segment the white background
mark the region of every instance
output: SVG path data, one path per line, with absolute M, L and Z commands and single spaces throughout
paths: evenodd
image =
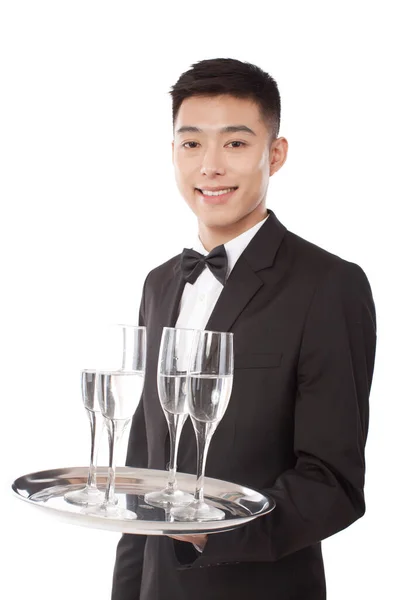
M 371 419 L 367 450 L 367 513 L 359 522 L 323 543 L 329 600 L 400 596 L 398 579 L 399 415 L 398 359 L 399 321 L 398 264 L 399 142 L 398 35 L 394 2 L 275 2 L 156 2 L 139 8 L 135 2 L 11 0 L 1 2 L 0 24 L 1 264 L 1 542 L 4 572 L 0 582 L 1 598 L 84 598 L 109 599 L 117 534 L 65 525 L 48 520 L 11 496 L 10 483 L 19 475 L 48 468 L 88 464 L 89 429 L 79 397 L 80 337 L 88 322 L 135 322 L 144 277 L 151 268 L 180 252 L 196 232 L 196 221 L 176 189 L 171 160 L 172 125 L 169 89 L 192 63 L 207 58 L 230 57 L 255 63 L 277 79 L 282 98 L 282 133 L 289 141 L 289 156 L 284 168 L 271 179 L 267 203 L 289 230 L 363 267 L 372 286 L 378 316 L 378 346 L 371 400 Z M 122 447 L 117 461 L 123 465 L 125 451 Z

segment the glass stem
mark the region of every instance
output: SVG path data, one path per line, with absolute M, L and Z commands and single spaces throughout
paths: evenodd
M 197 445 L 197 476 L 196 487 L 194 497 L 194 502 L 200 503 L 200 504 L 204 502 L 204 477 L 206 461 L 209 447 L 212 437 L 218 423 L 198 421 L 192 418 L 192 422 L 195 430 Z
M 170 454 L 169 473 L 167 487 L 168 492 L 173 492 L 177 487 L 176 478 L 177 464 L 177 460 L 179 444 L 180 439 L 183 427 L 188 415 L 186 414 L 173 414 L 165 411 L 170 435 Z
M 129 420 L 109 419 L 105 419 L 108 431 L 109 449 L 109 461 L 108 478 L 104 501 L 104 505 L 110 505 L 114 506 L 117 502 L 117 498 L 115 496 L 115 454 L 118 443 Z
M 91 431 L 91 442 L 90 463 L 87 484 L 87 486 L 90 490 L 97 491 L 96 472 L 96 468 L 97 456 L 99 448 L 99 443 L 104 423 L 101 413 L 90 410 L 86 408 L 86 411 L 89 419 Z

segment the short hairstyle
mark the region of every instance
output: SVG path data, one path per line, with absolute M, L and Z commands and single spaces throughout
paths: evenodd
M 171 87 L 173 128 L 175 126 L 177 115 L 182 102 L 187 98 L 194 96 L 216 96 L 224 94 L 239 98 L 247 98 L 254 101 L 258 105 L 261 116 L 270 132 L 270 139 L 275 139 L 279 135 L 281 106 L 280 95 L 276 81 L 270 75 L 254 64 L 229 58 L 216 58 L 203 60 L 193 64 L 190 69 L 181 75 L 175 85 Z

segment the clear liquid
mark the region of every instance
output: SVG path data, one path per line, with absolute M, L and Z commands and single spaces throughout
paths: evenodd
M 87 410 L 94 412 L 100 412 L 100 408 L 96 391 L 96 371 L 84 370 L 86 371 L 82 371 L 81 378 L 82 390 L 82 394 L 84 406 Z
M 225 376 L 202 374 L 191 374 L 190 379 L 188 403 L 190 415 L 201 422 L 219 422 L 222 418 L 228 405 L 231 393 L 233 382 L 233 375 L 223 375 Z
M 158 391 L 161 403 L 164 409 L 168 412 L 174 414 L 188 414 L 187 395 L 187 376 L 186 372 L 174 376 L 161 374 L 158 375 Z
M 124 372 L 100 372 L 98 382 L 98 398 L 101 411 L 105 417 L 112 419 L 117 419 L 126 420 L 131 418 L 135 412 L 140 400 L 143 388 L 144 378 L 144 371 L 134 371 Z

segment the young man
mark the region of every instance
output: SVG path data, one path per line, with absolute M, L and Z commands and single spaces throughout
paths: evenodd
M 199 236 L 192 249 L 207 259 L 187 250 L 150 272 L 144 285 L 139 322 L 148 326 L 148 365 L 144 393 L 132 424 L 126 464 L 164 470 L 170 453 L 166 421 L 157 396 L 156 373 L 159 346 L 163 325 L 234 332 L 235 364 L 234 385 L 228 408 L 212 439 L 207 462 L 207 475 L 261 490 L 276 499 L 275 511 L 233 531 L 205 536 L 163 537 L 123 535 L 117 549 L 112 600 L 197 600 L 261 598 L 272 600 L 322 600 L 327 598 L 320 541 L 345 528 L 364 514 L 364 451 L 368 426 L 368 401 L 375 357 L 376 327 L 374 303 L 367 278 L 361 268 L 326 251 L 289 232 L 265 203 L 269 179 L 285 163 L 289 142 L 279 136 L 280 98 L 275 81 L 256 66 L 231 59 L 202 60 L 181 76 L 172 90 L 174 135 L 173 160 L 179 191 L 198 219 Z M 178 463 L 179 471 L 196 472 L 196 444 L 189 419 L 182 432 Z

